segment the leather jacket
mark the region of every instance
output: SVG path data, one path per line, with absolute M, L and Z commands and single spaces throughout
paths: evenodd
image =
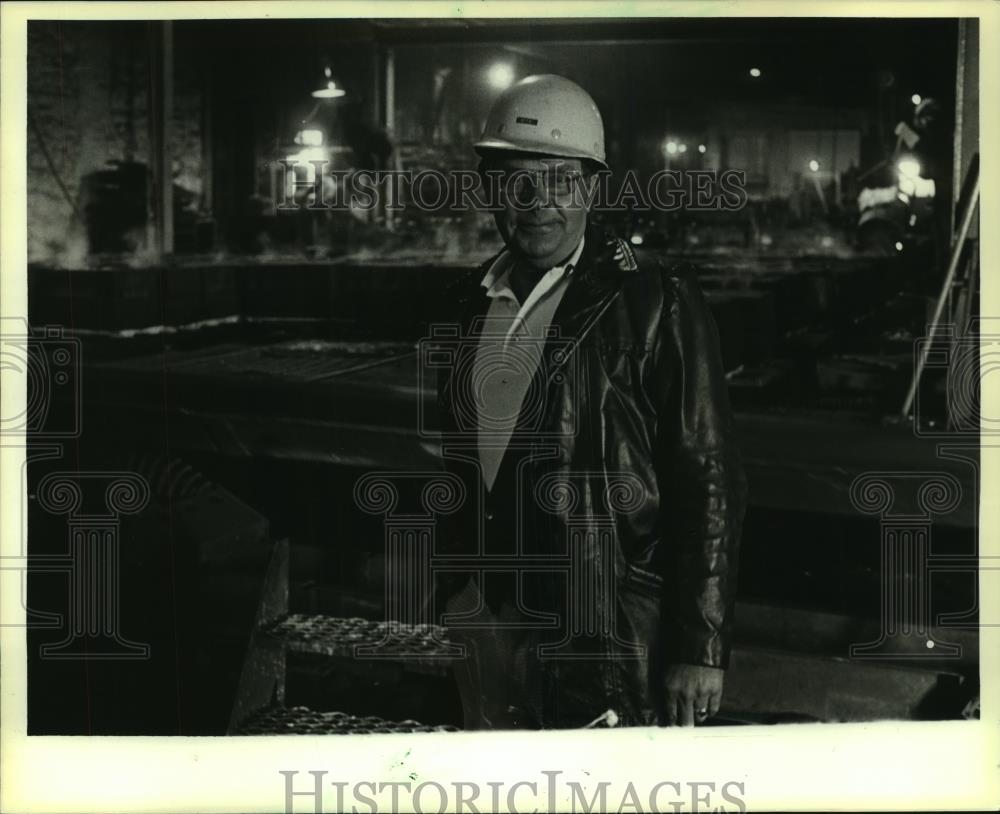
M 540 624 L 550 657 L 540 658 L 544 685 L 536 721 L 544 727 L 579 726 L 612 708 L 623 724 L 655 723 L 663 714 L 658 705 L 660 672 L 666 663 L 727 667 L 735 597 L 739 537 L 746 499 L 745 478 L 734 439 L 726 384 L 715 326 L 690 265 L 670 265 L 654 256 L 636 253 L 627 243 L 589 227 L 583 253 L 560 304 L 493 491 L 487 493 L 476 479 L 474 393 L 466 375 L 475 350 L 476 322 L 490 306 L 480 283 L 492 260 L 454 286 L 452 300 L 462 349 L 439 375 L 438 396 L 445 468 L 462 478 L 468 499 L 444 536 L 451 553 L 478 558 L 496 553 L 497 562 L 541 562 L 514 587 L 526 607 L 560 617 L 555 629 Z

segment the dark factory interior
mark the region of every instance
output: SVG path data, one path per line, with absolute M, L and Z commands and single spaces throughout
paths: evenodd
M 715 321 L 750 491 L 741 550 L 734 650 L 718 725 L 959 719 L 977 716 L 978 384 L 978 26 L 966 19 L 617 19 L 32 21 L 28 26 L 27 185 L 28 306 L 36 372 L 53 383 L 28 429 L 28 577 L 30 734 L 222 735 L 456 730 L 464 717 L 450 662 L 430 625 L 393 625 L 387 557 L 391 535 L 415 517 L 358 499 L 362 478 L 380 472 L 407 490 L 440 464 L 431 415 L 434 389 L 419 348 L 433 325 L 449 321 L 442 292 L 502 248 L 491 213 L 399 205 L 310 209 L 305 193 L 318 159 L 341 171 L 475 169 L 474 142 L 498 93 L 524 75 L 556 72 L 586 87 L 602 112 L 613 177 L 734 168 L 744 174 L 747 204 L 738 210 L 616 211 L 597 216 L 638 250 L 693 264 Z M 85 620 L 72 614 L 100 579 L 115 589 Z M 77 502 L 61 500 L 59 481 L 74 475 Z M 112 496 L 116 476 L 132 494 Z M 66 557 L 87 548 L 88 566 Z

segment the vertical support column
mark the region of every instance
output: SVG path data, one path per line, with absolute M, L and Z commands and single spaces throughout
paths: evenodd
M 385 46 L 376 44 L 372 52 L 371 68 L 372 72 L 371 97 L 371 113 L 376 127 L 385 129 L 386 124 L 384 117 L 385 113 L 383 102 L 383 67 Z
M 376 42 L 372 50 L 372 55 L 370 60 L 371 80 L 369 98 L 371 123 L 376 131 L 385 130 L 386 126 L 384 120 L 385 112 L 383 100 L 383 78 L 384 46 Z M 382 198 L 381 202 L 368 214 L 373 224 L 379 224 L 383 221 L 384 213 L 384 202 L 385 190 L 378 191 Z M 378 166 L 371 169 L 384 170 L 389 169 L 389 166 Z
M 384 126 L 392 147 L 389 170 L 401 170 L 399 151 L 396 135 L 395 118 L 395 54 L 393 46 L 386 46 L 385 51 L 383 72 L 384 78 Z M 388 181 L 383 196 L 386 205 L 385 214 L 386 228 L 390 231 L 394 231 L 396 211 L 391 207 L 398 203 L 393 197 L 396 186 Z
M 210 66 L 204 73 L 204 78 L 202 86 L 201 148 L 202 208 L 204 214 L 214 217 L 214 153 L 213 149 L 214 133 L 214 112 L 215 92 L 214 71 Z
M 147 231 L 148 246 L 158 260 L 173 253 L 174 243 L 172 164 L 173 78 L 173 21 L 159 21 L 149 23 L 149 146 L 149 159 L 150 181 L 148 194 L 149 212 Z
M 395 136 L 395 55 L 394 48 L 390 46 L 385 49 L 383 74 L 384 72 L 384 126 L 391 138 Z
M 948 231 L 953 248 L 962 213 L 958 211 L 963 194 L 968 195 L 970 179 L 973 173 L 980 174 L 978 165 L 980 145 L 979 118 L 979 20 L 973 17 L 958 19 L 957 62 L 956 66 L 953 156 L 953 169 L 950 199 L 943 203 L 948 206 Z M 958 277 L 954 291 L 950 292 L 949 312 L 955 324 L 955 334 L 951 343 L 952 358 L 969 352 L 969 336 L 978 306 L 979 278 L 979 216 L 970 222 L 967 238 L 973 244 L 969 247 L 967 264 Z M 959 424 L 978 423 L 977 417 L 962 409 L 965 405 L 958 405 L 948 398 L 948 425 L 950 429 Z
M 979 38 L 980 30 L 978 17 L 958 19 L 958 33 L 955 98 L 954 160 L 952 182 L 952 199 L 945 202 L 951 211 L 950 232 L 953 236 L 957 225 L 956 206 L 973 157 L 979 150 Z M 974 238 L 978 238 L 978 223 L 969 234 Z

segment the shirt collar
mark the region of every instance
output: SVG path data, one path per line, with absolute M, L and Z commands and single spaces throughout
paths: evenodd
M 481 283 L 482 287 L 486 289 L 486 296 L 492 299 L 501 296 L 514 296 L 509 281 L 510 272 L 513 266 L 513 256 L 509 250 L 505 248 L 489 268 Z M 583 237 L 566 263 L 561 265 L 555 266 L 546 271 L 544 276 L 558 277 L 565 273 L 572 274 L 582 255 L 584 247 L 585 237 Z

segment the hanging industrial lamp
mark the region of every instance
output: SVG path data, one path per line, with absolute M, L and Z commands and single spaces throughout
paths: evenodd
M 332 70 L 327 66 L 324 70 L 326 80 L 324 85 L 311 93 L 312 97 L 319 99 L 329 99 L 342 97 L 346 95 L 346 91 L 338 87 L 332 78 Z

